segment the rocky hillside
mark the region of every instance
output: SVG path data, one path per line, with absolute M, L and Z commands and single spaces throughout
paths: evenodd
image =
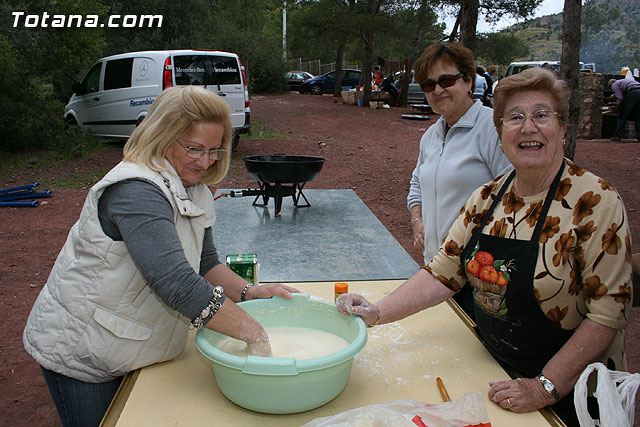
M 586 63 L 593 62 L 597 63 L 597 71 L 607 73 L 619 73 L 622 66 L 636 67 L 640 68 L 640 0 L 588 0 L 583 4 L 581 61 Z M 562 13 L 536 18 L 510 27 L 503 32 L 517 35 L 529 48 L 529 55 L 515 60 L 560 60 L 561 55 L 562 21 Z

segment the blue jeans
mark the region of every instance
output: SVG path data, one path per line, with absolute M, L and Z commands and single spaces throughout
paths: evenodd
M 620 109 L 617 119 L 617 125 L 615 135 L 624 138 L 626 135 L 626 124 L 627 120 L 631 120 L 635 122 L 636 137 L 640 142 L 640 89 L 633 89 L 625 93 L 623 100 L 619 107 Z
M 46 369 L 42 367 L 43 374 L 61 420 L 63 427 L 80 427 L 99 426 L 121 382 L 123 377 L 104 383 L 88 383 L 71 378 Z

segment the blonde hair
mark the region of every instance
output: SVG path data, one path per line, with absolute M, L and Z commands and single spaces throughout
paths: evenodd
M 493 121 L 499 135 L 501 136 L 502 128 L 501 118 L 504 114 L 506 100 L 521 91 L 534 90 L 546 92 L 552 97 L 554 110 L 559 116 L 562 122 L 567 123 L 569 112 L 569 103 L 570 91 L 568 85 L 564 80 L 557 78 L 553 72 L 539 67 L 533 67 L 525 70 L 519 73 L 500 80 L 494 92 L 494 104 Z
M 123 152 L 125 161 L 143 164 L 156 171 L 161 171 L 165 170 L 157 160 L 162 160 L 173 142 L 188 131 L 194 122 L 211 122 L 223 125 L 224 129 L 221 148 L 227 150 L 228 154 L 224 159 L 215 161 L 208 169 L 201 180 L 202 184 L 215 184 L 221 181 L 226 175 L 229 169 L 231 158 L 232 132 L 231 115 L 229 106 L 221 97 L 205 89 L 193 86 L 167 88 L 158 96 L 146 116 L 133 132 L 124 147 Z

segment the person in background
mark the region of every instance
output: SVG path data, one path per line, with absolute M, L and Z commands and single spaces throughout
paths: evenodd
M 502 147 L 516 170 L 497 178 L 475 190 L 464 206 L 440 248 L 430 263 L 390 294 L 374 304 L 357 294 L 344 294 L 335 302 L 340 313 L 359 315 L 368 326 L 396 321 L 440 303 L 464 287 L 472 287 L 478 332 L 486 347 L 497 360 L 519 373 L 520 378 L 490 383 L 488 397 L 503 408 L 515 412 L 528 412 L 550 406 L 568 426 L 578 426 L 573 400 L 573 387 L 588 364 L 599 360 L 612 370 L 625 370 L 624 333 L 631 311 L 631 241 L 624 204 L 615 189 L 608 183 L 565 158 L 563 148 L 569 109 L 569 89 L 567 83 L 541 68 L 533 68 L 502 80 L 496 89 L 493 121 L 502 139 Z
M 383 80 L 380 86 L 381 90 L 388 93 L 391 97 L 391 104 L 394 105 L 396 104 L 399 96 L 399 91 L 394 85 L 392 76 L 386 76 Z
M 381 71 L 379 66 L 376 66 L 374 70 L 373 79 L 374 77 L 374 83 L 377 88 L 380 89 L 380 87 L 383 81 L 383 75 Z
M 486 107 L 485 94 L 488 89 L 488 85 L 485 76 L 484 77 L 485 72 L 484 68 L 478 66 L 476 69 L 475 82 L 475 86 L 472 97 L 474 99 L 479 99 L 482 103 Z
M 486 70 L 489 75 L 494 83 L 496 80 L 495 76 L 497 71 L 497 67 L 494 65 L 489 65 Z
M 616 130 L 614 136 L 610 139 L 613 141 L 620 141 L 627 134 L 625 129 L 627 120 L 633 120 L 635 123 L 636 138 L 640 142 L 640 84 L 634 79 L 609 79 L 608 86 L 614 91 L 612 95 L 619 107 Z
M 473 52 L 458 43 L 436 43 L 428 47 L 414 65 L 415 78 L 420 84 L 430 106 L 441 116 L 424 134 L 421 139 L 418 159 L 411 177 L 407 205 L 411 215 L 411 223 L 415 245 L 423 249 L 424 263 L 428 263 L 435 254 L 463 205 L 474 189 L 511 169 L 511 165 L 499 147 L 500 140 L 492 121 L 492 110 L 482 106 L 481 101 L 475 101 L 471 98 L 476 77 Z M 470 316 L 474 315 L 471 291 L 468 289 L 456 295 L 456 300 Z
M 489 68 L 492 66 L 489 66 L 483 75 L 487 83 L 487 88 L 484 93 L 484 98 L 485 102 L 484 105 L 490 107 L 492 106 L 492 98 L 494 81 L 493 80 L 492 73 L 489 72 Z M 493 66 L 493 74 L 495 74 L 495 70 L 497 69 Z
M 247 342 L 250 355 L 266 356 L 271 354 L 268 337 L 263 327 L 235 303 L 242 300 L 278 296 L 290 298 L 295 289 L 278 284 L 254 286 L 220 263 L 213 240 L 212 228 L 215 218 L 212 194 L 207 185 L 221 181 L 229 169 L 232 132 L 229 107 L 223 99 L 209 91 L 192 86 L 167 89 L 158 96 L 146 117 L 132 134 L 124 148 L 124 159 L 90 190 L 77 223 L 73 226 L 48 278 L 31 311 L 23 335 L 24 348 L 41 366 L 46 382 L 64 426 L 98 426 L 125 374 L 139 368 L 175 358 L 182 353 L 190 326 L 197 329 L 203 326 Z

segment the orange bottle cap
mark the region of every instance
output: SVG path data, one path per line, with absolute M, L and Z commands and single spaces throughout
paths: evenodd
M 343 293 L 348 292 L 348 284 L 346 283 L 342 283 L 342 282 L 340 283 L 336 283 L 335 286 L 335 292 Z

